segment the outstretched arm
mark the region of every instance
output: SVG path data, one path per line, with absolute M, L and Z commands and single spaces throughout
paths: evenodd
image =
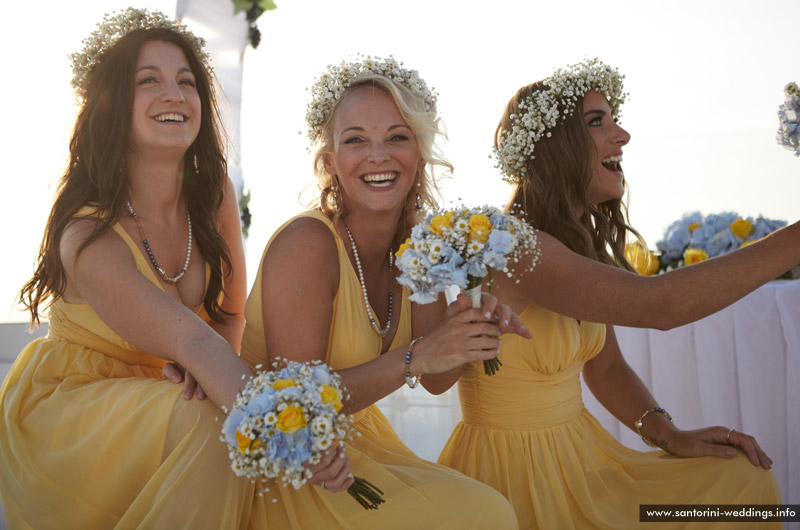
M 252 375 L 245 363 L 237 356 L 228 342 L 188 308 L 153 284 L 138 271 L 129 249 L 119 236 L 111 230 L 106 231 L 78 254 L 77 249 L 93 228 L 94 220 L 81 220 L 70 224 L 62 238 L 60 250 L 70 290 L 91 306 L 100 318 L 116 333 L 139 349 L 157 357 L 178 363 L 193 374 L 202 386 L 205 392 L 218 407 L 231 407 L 237 392 L 245 385 L 245 379 Z
M 531 300 L 555 312 L 582 320 L 634 327 L 646 327 L 664 330 L 689 323 L 709 315 L 731 304 L 765 283 L 775 278 L 800 262 L 800 222 L 776 231 L 755 243 L 731 253 L 654 277 L 645 277 L 596 262 L 572 252 L 552 236 L 539 232 L 541 259 L 533 271 L 520 275 L 520 285 L 501 277 L 496 295 L 502 300 L 524 299 L 526 306 Z
M 151 354 L 176 363 L 194 376 L 210 399 L 223 410 L 230 410 L 237 394 L 245 385 L 252 372 L 224 338 L 184 305 L 163 292 L 138 272 L 127 245 L 114 233 L 108 230 L 76 257 L 75 250 L 90 231 L 93 221 L 79 221 L 69 227 L 62 241 L 62 256 L 66 257 L 65 268 L 70 285 L 95 311 L 106 324 L 124 339 L 138 348 Z M 310 468 L 313 474 L 309 480 L 309 484 L 324 484 L 333 492 L 344 491 L 354 480 L 349 476 L 350 462 L 344 450 L 331 450 L 326 453 L 320 463 Z
M 607 326 L 606 342 L 600 353 L 585 364 L 583 371 L 584 381 L 600 403 L 620 421 L 633 430 L 635 423 L 645 411 L 658 405 L 656 401 L 645 385 L 623 358 L 612 326 Z M 734 447 L 739 447 L 753 464 L 769 469 L 772 463 L 753 437 L 737 431 L 729 432 L 728 428 L 718 426 L 689 431 L 678 429 L 663 413 L 651 412 L 642 419 L 641 434 L 653 444 L 677 456 L 686 457 L 713 456 L 723 458 L 733 458 L 737 452 Z

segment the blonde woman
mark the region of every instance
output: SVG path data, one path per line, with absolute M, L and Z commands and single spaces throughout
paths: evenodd
M 471 309 L 465 299 L 446 309 L 443 302 L 424 306 L 413 306 L 395 279 L 394 253 L 417 221 L 419 206 L 431 203 L 431 169 L 447 164 L 432 150 L 437 130 L 435 97 L 417 75 L 392 59 L 366 59 L 330 68 L 314 87 L 308 114 L 311 139 L 318 144 L 315 167 L 321 190 L 318 207 L 286 222 L 268 242 L 247 304 L 242 356 L 252 367 L 280 357 L 300 361 L 321 360 L 336 368 L 350 395 L 342 412 L 354 414 L 358 435 L 346 443 L 354 474 L 367 478 L 384 492 L 386 501 L 378 510 L 367 512 L 351 500 L 329 495 L 323 488 L 280 489 L 280 502 L 270 506 L 268 524 L 277 528 L 454 528 L 517 528 L 516 520 L 508 502 L 493 489 L 445 467 L 419 459 L 402 442 L 374 403 L 403 385 L 414 387 L 419 383 L 437 393 L 453 385 L 464 363 L 493 358 L 500 344 L 499 335 L 509 329 L 527 335 L 505 306 L 495 307 L 496 300 L 489 296 L 482 309 Z

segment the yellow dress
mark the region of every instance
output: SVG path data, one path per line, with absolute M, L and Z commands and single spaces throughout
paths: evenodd
M 522 529 L 627 529 L 639 527 L 639 504 L 778 504 L 780 497 L 773 473 L 754 466 L 741 454 L 731 460 L 715 458 L 678 458 L 659 450 L 645 453 L 629 449 L 617 442 L 582 405 L 579 375 L 584 363 L 600 352 L 605 340 L 605 325 L 577 321 L 531 304 L 519 315 L 534 337 L 531 341 L 512 335 L 504 335 L 500 355 L 503 365 L 495 376 L 485 376 L 481 363 L 468 364 L 458 384 L 462 415 L 438 461 L 496 488 L 512 502 Z M 661 523 L 654 523 L 659 528 L 728 528 L 731 523 Z M 780 523 L 770 523 L 759 528 L 782 528 Z M 758 528 L 757 523 L 747 523 L 748 528 Z
M 292 529 L 449 529 L 458 530 L 483 528 L 490 529 L 517 528 L 516 521 L 509 503 L 493 489 L 468 478 L 446 467 L 422 460 L 404 445 L 377 407 L 373 405 L 356 413 L 354 425 L 360 435 L 346 444 L 353 474 L 367 479 L 383 491 L 386 502 L 376 510 L 365 510 L 346 493 L 330 493 L 316 486 L 296 489 L 274 485 L 265 496 L 276 498 L 277 502 L 267 504 L 267 520 L 269 528 Z M 377 357 L 381 350 L 381 339 L 373 330 L 366 316 L 360 283 L 347 257 L 346 248 L 329 220 L 318 212 L 310 211 L 297 216 L 315 218 L 326 224 L 334 235 L 338 247 L 340 273 L 328 348 L 325 360 L 333 369 L 341 369 L 364 363 Z M 261 266 L 247 302 L 245 313 L 247 323 L 243 341 L 242 357 L 252 366 L 266 363 L 266 352 L 261 305 Z M 401 320 L 391 348 L 408 344 L 411 339 L 410 304 L 404 290 L 400 311 L 395 313 Z M 297 217 L 283 225 L 276 234 L 294 221 Z
M 160 370 L 165 361 L 137 349 L 113 332 L 87 304 L 68 304 L 61 298 L 51 306 L 48 335 L 27 345 L 15 361 L 0 390 L 0 501 L 9 528 L 16 529 L 162 529 L 224 529 L 247 528 L 253 507 L 254 489 L 251 483 L 232 474 L 226 446 L 220 440 L 222 415 L 210 401 L 183 400 L 182 387 L 162 379 Z M 139 271 L 158 285 L 154 271 L 119 223 L 112 228 L 129 245 Z M 200 317 L 208 317 L 201 307 L 197 312 Z

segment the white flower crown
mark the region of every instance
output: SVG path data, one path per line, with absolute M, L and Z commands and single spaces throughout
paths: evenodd
M 795 82 L 790 82 L 784 87 L 785 102 L 779 106 L 778 114 L 779 120 L 779 124 L 777 138 L 778 143 L 787 149 L 793 151 L 796 156 L 800 156 L 800 89 Z
M 208 71 L 212 72 L 210 55 L 204 50 L 205 40 L 195 35 L 178 21 L 170 18 L 158 11 L 149 12 L 148 10 L 130 7 L 119 13 L 113 12 L 109 14 L 105 14 L 102 22 L 97 24 L 97 28 L 90 36 L 83 40 L 83 50 L 79 53 L 74 53 L 70 55 L 74 75 L 71 83 L 78 96 L 84 99 L 88 86 L 90 74 L 104 53 L 115 46 L 120 39 L 133 31 L 160 28 L 170 29 L 182 35 L 190 42 L 196 53 Z
M 616 120 L 621 116 L 620 108 L 628 94 L 623 91 L 623 76 L 618 71 L 595 58 L 557 70 L 542 82 L 548 88 L 533 93 L 519 104 L 520 113 L 511 115 L 512 130 L 502 130 L 499 141 L 500 146 L 492 149 L 497 162 L 496 167 L 502 171 L 504 180 L 512 184 L 519 182 L 521 174 L 525 173 L 528 161 L 534 158 L 535 145 L 542 137 L 549 137 L 553 134 L 549 130 L 574 113 L 578 99 L 591 90 L 598 91 L 606 97 L 612 112 L 612 118 Z
M 436 113 L 437 93 L 428 88 L 427 84 L 419 76 L 417 71 L 404 68 L 403 63 L 396 60 L 391 56 L 385 59 L 375 58 L 366 55 L 362 60 L 354 62 L 343 61 L 340 65 L 328 65 L 326 72 L 322 73 L 310 88 L 311 98 L 308 104 L 306 115 L 306 119 L 308 126 L 308 136 L 312 143 L 317 142 L 322 136 L 323 126 L 329 115 L 333 106 L 342 96 L 345 90 L 360 78 L 369 75 L 380 75 L 405 86 L 423 100 L 425 111 Z

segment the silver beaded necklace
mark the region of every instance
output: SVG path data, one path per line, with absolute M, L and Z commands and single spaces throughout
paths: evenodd
M 136 223 L 141 236 L 145 248 L 152 264 L 166 282 L 171 283 L 175 283 L 184 276 L 187 270 L 190 260 L 192 248 L 192 232 L 191 219 L 187 210 L 188 238 L 188 244 L 186 257 L 183 268 L 177 276 L 171 278 L 162 267 L 157 262 L 146 237 L 141 223 L 129 200 L 126 203 L 128 211 L 134 219 Z
M 362 290 L 367 315 L 374 330 L 382 337 L 388 332 L 391 326 L 391 322 L 393 310 L 393 296 L 391 286 L 388 295 L 388 311 L 387 322 L 385 328 L 381 329 L 377 320 L 377 316 L 372 311 L 369 301 L 363 273 L 355 241 L 348 227 L 344 224 L 345 229 L 350 241 L 354 256 L 358 275 Z M 388 254 L 390 273 L 393 264 L 391 247 Z

